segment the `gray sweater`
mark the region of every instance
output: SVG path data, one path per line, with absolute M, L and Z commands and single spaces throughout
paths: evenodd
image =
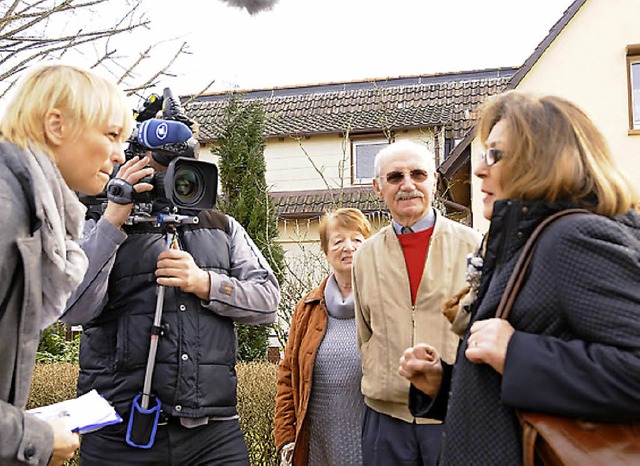
M 358 466 L 362 464 L 361 434 L 364 411 L 364 400 L 360 390 L 361 373 L 361 359 L 356 339 L 355 318 L 352 295 L 344 301 L 339 293 L 334 276 L 330 276 L 325 291 L 325 300 L 327 305 L 328 317 L 326 332 L 317 352 L 314 364 L 312 387 L 308 408 L 309 430 L 309 466 Z

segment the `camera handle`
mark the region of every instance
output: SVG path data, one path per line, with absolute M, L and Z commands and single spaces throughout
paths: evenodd
M 199 218 L 195 216 L 180 215 L 173 213 L 168 214 L 159 214 L 155 216 L 141 215 L 133 215 L 129 217 L 125 223 L 128 225 L 145 224 L 150 224 L 158 229 L 162 229 L 166 232 L 169 232 L 172 228 L 175 234 L 175 225 L 199 224 Z
M 151 387 L 157 351 L 158 340 L 162 333 L 161 321 L 163 312 L 163 307 L 166 287 L 162 285 L 158 285 L 158 292 L 153 323 L 151 328 L 150 345 L 146 368 L 140 405 L 144 409 L 148 409 L 151 393 Z M 171 248 L 176 238 L 176 233 L 175 226 L 170 223 L 166 225 L 166 244 L 167 248 Z

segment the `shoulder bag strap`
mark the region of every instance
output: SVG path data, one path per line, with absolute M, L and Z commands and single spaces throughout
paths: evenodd
M 524 279 L 525 274 L 533 255 L 538 239 L 545 229 L 550 225 L 561 218 L 568 216 L 582 214 L 589 214 L 593 213 L 585 209 L 574 208 L 557 212 L 546 218 L 537 226 L 525 244 L 518 259 L 504 291 L 496 311 L 496 317 L 507 320 L 510 312 L 518 293 Z

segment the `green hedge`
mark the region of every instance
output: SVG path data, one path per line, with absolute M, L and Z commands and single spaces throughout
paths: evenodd
M 277 372 L 277 365 L 263 362 L 237 363 L 238 381 L 238 408 L 241 426 L 245 434 L 251 464 L 256 466 L 277 465 L 273 435 L 273 418 L 275 403 Z M 79 370 L 77 364 L 63 363 L 44 364 L 38 363 L 35 368 L 27 409 L 49 404 L 71 398 L 76 396 L 76 383 Z M 75 459 L 65 464 L 70 465 L 77 465 L 77 454 Z

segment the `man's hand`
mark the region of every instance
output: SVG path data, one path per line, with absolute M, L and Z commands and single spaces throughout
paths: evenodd
M 193 258 L 188 252 L 173 248 L 163 251 L 158 258 L 156 274 L 157 278 L 157 284 L 165 286 L 174 286 L 179 287 L 182 291 L 194 294 L 204 301 L 209 301 L 210 283 L 210 277 L 208 272 L 198 267 Z
M 440 388 L 442 379 L 442 366 L 440 356 L 433 346 L 421 343 L 413 347 L 407 349 L 401 357 L 398 371 L 399 375 L 407 379 L 419 390 L 433 398 L 438 392 Z
M 48 422 L 53 430 L 54 439 L 52 456 L 49 462 L 49 466 L 57 466 L 61 465 L 66 461 L 72 458 L 79 445 L 79 435 L 70 431 L 62 418 L 55 418 Z
M 511 337 L 516 330 L 505 319 L 493 318 L 474 322 L 471 327 L 468 341 L 468 345 L 465 351 L 465 356 L 473 363 L 484 363 L 489 364 L 496 372 L 503 375 L 507 349 Z
M 149 191 L 153 189 L 152 185 L 148 183 L 139 183 L 140 180 L 146 176 L 153 174 L 153 168 L 147 167 L 150 159 L 147 157 L 140 158 L 136 156 L 121 166 L 117 173 L 116 177 L 121 179 L 132 185 L 135 192 L 139 193 Z M 131 213 L 133 204 L 119 204 L 108 200 L 107 206 L 103 214 L 104 218 L 120 229 Z

